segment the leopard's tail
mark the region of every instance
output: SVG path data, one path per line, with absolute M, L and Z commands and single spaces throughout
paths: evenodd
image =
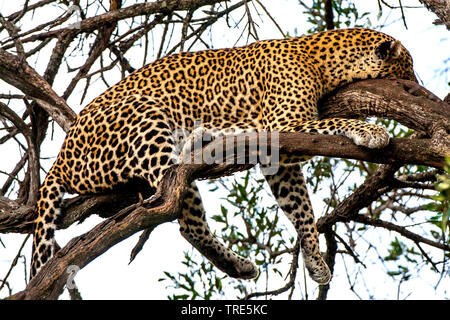
M 54 236 L 56 228 L 56 222 L 61 213 L 61 201 L 66 189 L 61 178 L 56 174 L 55 165 L 54 165 L 49 172 L 44 181 L 39 191 L 39 198 L 37 202 L 37 217 L 34 223 L 34 232 L 30 278 L 33 278 L 47 261 L 52 257 L 55 252 L 55 241 Z

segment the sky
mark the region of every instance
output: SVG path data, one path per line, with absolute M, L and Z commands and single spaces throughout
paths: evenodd
M 138 240 L 139 234 L 133 236 L 115 246 L 84 268 L 76 275 L 75 280 L 84 299 L 165 299 L 169 293 L 165 283 L 157 281 L 163 276 L 163 271 L 174 273 L 181 270 L 181 260 L 186 250 L 192 250 L 190 245 L 179 235 L 177 223 L 167 223 L 157 227 L 152 233 L 143 250 L 132 264 L 128 265 L 130 252 Z M 448 75 L 436 79 L 436 71 L 442 68 L 442 62 L 449 58 L 450 44 L 448 33 L 444 27 L 435 27 L 432 23 L 437 17 L 424 9 L 406 9 L 405 13 L 408 30 L 405 28 L 398 12 L 392 13 L 386 8 L 380 22 L 387 25 L 382 31 L 401 41 L 412 54 L 416 72 L 424 86 L 442 99 L 448 92 Z M 307 30 L 308 26 L 297 0 L 286 0 L 274 1 L 264 0 L 263 3 L 276 19 L 283 30 L 291 35 L 302 34 Z M 437 280 L 433 278 L 427 283 L 408 282 L 401 286 L 405 297 L 420 299 L 449 297 L 449 292 L 444 289 L 450 287 L 449 279 L 444 279 L 448 285 L 442 283 L 436 295 L 433 287 Z M 377 270 L 378 265 L 367 265 L 363 273 L 374 275 L 365 279 L 367 288 L 378 288 L 379 296 L 394 299 L 397 291 L 396 283 L 389 283 L 383 276 L 385 270 Z M 6 248 L 0 244 L 0 279 L 6 273 L 24 238 L 24 235 L 0 235 L 1 240 Z M 75 236 L 88 231 L 102 220 L 97 217 L 92 217 L 80 225 L 56 233 L 57 242 L 62 246 Z M 350 290 L 345 277 L 334 277 L 328 299 L 355 299 L 359 298 Z M 53 139 L 47 139 L 43 148 L 43 155 L 49 158 L 43 166 L 50 167 L 64 138 L 63 131 L 56 127 Z M 216 48 L 234 46 L 237 32 L 228 31 L 223 23 L 213 29 L 214 44 Z M 208 193 L 208 185 L 200 182 L 199 187 L 205 201 L 204 205 L 209 216 L 220 209 L 220 198 L 224 196 L 223 192 Z M 102 92 L 105 88 L 97 82 L 82 105 L 79 100 L 84 85 L 77 86 L 76 91 L 67 102 L 78 113 L 86 103 Z M 268 18 L 259 23 L 258 34 L 261 40 L 279 38 L 280 34 Z M 14 292 L 23 289 L 23 266 L 15 267 L 10 279 Z M 0 0 L 0 12 L 5 16 L 19 8 L 18 1 Z M 360 10 L 378 13 L 377 1 L 360 0 L 355 2 Z M 320 193 L 311 196 L 316 214 L 323 211 Z M 0 161 L 0 170 L 8 171 L 15 163 L 4 156 Z M 56 82 L 55 89 L 59 94 L 64 88 L 66 75 L 62 72 Z M 130 60 L 138 66 L 142 60 L 142 49 L 137 47 Z M 387 244 L 386 237 L 391 238 L 395 235 L 385 232 L 380 232 L 378 241 Z M 336 273 L 345 273 L 346 264 L 338 259 Z M 316 295 L 315 285 L 312 281 L 306 280 L 312 298 Z M 23 253 L 27 254 L 28 264 L 32 241 L 28 241 Z M 418 1 L 401 1 L 405 5 L 419 5 Z M 270 283 L 275 288 L 280 287 L 279 278 Z M 371 19 L 374 28 L 379 24 L 372 14 Z M 158 33 L 154 33 L 154 41 L 158 44 Z M 0 184 L 6 178 L 0 175 Z M 118 79 L 108 79 L 113 84 Z M 125 1 L 124 6 L 130 5 L 130 1 Z M 39 23 L 38 19 L 30 23 Z M 381 287 L 379 281 L 385 281 Z M 363 293 L 364 299 L 369 297 Z M 0 296 L 5 296 L 4 290 Z M 62 298 L 68 298 L 66 293 Z M 422 286 L 417 290 L 418 285 Z

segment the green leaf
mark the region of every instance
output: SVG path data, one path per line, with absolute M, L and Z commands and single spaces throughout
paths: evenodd
M 263 260 L 255 259 L 255 263 L 259 266 L 261 266 L 265 264 L 265 260 Z
M 395 240 L 390 243 L 391 248 L 389 250 L 389 255 L 383 258 L 387 261 L 395 261 L 399 259 L 403 254 L 405 250 L 405 245 L 401 242 L 399 241 L 397 237 L 396 236 Z
M 450 207 L 449 205 L 446 211 L 445 209 L 442 216 L 442 220 L 441 224 L 442 232 L 445 233 L 448 225 L 448 220 L 450 213 Z

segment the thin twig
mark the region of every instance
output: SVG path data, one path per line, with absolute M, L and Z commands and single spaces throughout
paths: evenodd
M 249 294 L 245 296 L 244 300 L 249 300 L 249 299 L 261 296 L 278 295 L 284 292 L 285 292 L 294 286 L 296 277 L 297 276 L 298 262 L 299 255 L 300 251 L 300 241 L 298 238 L 297 241 L 294 247 L 294 251 L 292 255 L 292 259 L 291 266 L 289 273 L 289 281 L 282 287 L 278 289 L 262 292 L 254 292 Z
M 10 266 L 5 276 L 1 281 L 2 282 L 0 286 L 0 291 L 2 290 L 6 283 L 8 278 L 10 275 L 13 269 L 16 265 L 20 256 L 21 256 L 21 252 L 24 247 L 30 236 L 30 234 L 27 234 L 25 238 Z

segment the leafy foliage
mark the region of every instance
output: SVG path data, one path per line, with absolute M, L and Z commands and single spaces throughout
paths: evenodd
M 193 252 L 185 253 L 183 264 L 192 266 L 196 269 L 177 275 L 166 274 L 164 281 L 172 282 L 174 288 L 183 293 L 170 298 L 222 298 L 224 287 L 234 289 L 227 296 L 245 297 L 251 292 L 262 290 L 268 291 L 270 279 L 277 278 L 285 280 L 289 275 L 289 271 L 283 265 L 281 258 L 276 252 L 291 253 L 296 239 L 277 224 L 281 218 L 276 204 L 261 206 L 261 200 L 271 198 L 264 187 L 264 181 L 248 173 L 240 180 L 236 179 L 231 182 L 222 179 L 220 183 L 229 193 L 219 212 L 211 217 L 218 225 L 219 235 L 236 253 L 254 260 L 263 272 L 253 281 L 237 281 L 224 276 L 213 267 L 203 267 L 210 264 Z M 448 238 L 450 206 L 450 158 L 444 174 L 437 174 L 436 170 L 422 166 L 409 165 L 401 167 L 395 177 L 395 186 L 384 191 L 383 195 L 359 213 L 376 221 L 397 224 L 402 221 L 400 228 L 408 228 L 432 239 L 444 246 L 450 246 Z M 400 285 L 423 276 L 425 269 L 440 278 L 435 287 L 447 275 L 450 255 L 448 251 L 425 250 L 420 243 L 396 235 L 382 254 L 377 248 L 376 231 L 369 225 L 349 222 L 333 226 L 333 232 L 340 234 L 338 252 L 343 258 L 350 257 L 355 262 L 353 266 L 345 268 L 350 289 L 356 293 L 356 287 L 365 287 L 365 280 L 360 281 L 359 267 L 366 267 L 366 260 L 378 265 L 384 265 L 385 275 L 398 284 L 397 298 L 400 298 Z M 323 157 L 315 157 L 303 165 L 306 179 L 310 191 L 319 196 L 312 200 L 317 215 L 317 208 L 322 208 L 322 216 L 330 213 L 341 201 L 354 192 L 364 179 L 375 173 L 380 166 L 372 163 Z M 370 27 L 372 23 L 368 13 L 358 9 L 353 0 L 332 1 L 335 28 L 356 27 Z M 309 24 L 308 33 L 325 31 L 325 0 L 314 0 L 307 3 L 300 1 Z M 410 137 L 414 132 L 395 121 L 384 119 L 373 120 L 369 120 L 387 128 L 393 137 Z M 198 286 L 208 287 L 208 293 L 196 294 L 198 289 L 186 284 L 187 278 Z M 309 297 L 306 289 L 298 295 L 304 298 Z M 219 190 L 219 186 L 215 184 L 212 190 Z M 293 288 L 288 297 L 292 297 Z M 379 18 L 382 12 L 380 6 Z
M 352 0 L 341 0 L 339 1 L 331 1 L 333 15 L 336 17 L 333 22 L 336 29 L 352 27 L 371 27 L 371 22 L 369 18 L 370 12 L 360 12 Z M 302 6 L 306 9 L 303 13 L 307 15 L 307 20 L 311 27 L 306 31 L 309 33 L 321 32 L 326 30 L 326 25 L 324 20 L 325 14 L 325 0 L 313 0 L 311 5 L 306 5 L 303 1 L 299 1 Z
M 192 250 L 184 253 L 184 258 L 182 262 L 186 267 L 187 271 L 173 275 L 167 272 L 160 280 L 173 283 L 169 286 L 183 293 L 169 295 L 169 299 L 216 299 L 223 296 L 223 287 L 225 282 L 227 288 L 234 288 L 232 295 L 242 298 L 261 287 L 267 285 L 269 274 L 284 277 L 285 271 L 282 263 L 285 256 L 292 251 L 295 239 L 280 221 L 280 210 L 270 197 L 272 203 L 265 206 L 261 205 L 268 196 L 264 179 L 255 179 L 255 170 L 249 170 L 243 176 L 232 179 L 220 179 L 221 187 L 227 192 L 227 196 L 223 199 L 225 203 L 220 206 L 221 211 L 211 217 L 215 222 L 215 229 L 219 230 L 221 239 L 233 250 L 243 256 L 252 259 L 261 271 L 256 279 L 249 281 L 231 279 L 213 267 L 211 263 Z M 213 186 L 212 190 L 217 191 L 218 187 L 214 182 L 210 182 Z

